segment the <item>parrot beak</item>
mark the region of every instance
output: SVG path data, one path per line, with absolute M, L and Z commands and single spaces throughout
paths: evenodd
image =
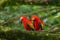
M 19 20 L 21 24 L 22 22 L 21 18 L 20 20 Z
M 32 18 L 32 23 L 34 23 L 34 18 Z
M 22 23 L 22 16 L 19 21 Z

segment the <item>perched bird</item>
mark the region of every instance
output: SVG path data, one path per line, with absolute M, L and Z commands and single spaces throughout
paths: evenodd
M 31 20 L 33 24 L 36 31 L 41 30 L 43 30 L 43 23 L 44 25 L 43 21 L 38 17 L 39 16 L 33 15 L 30 20 Z
M 21 16 L 20 18 L 20 22 L 23 24 L 25 29 L 28 30 L 34 30 L 34 27 L 31 21 L 26 18 L 28 17 L 24 16 Z

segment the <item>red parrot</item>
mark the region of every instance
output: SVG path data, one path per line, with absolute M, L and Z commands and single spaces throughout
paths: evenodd
M 20 18 L 21 23 L 23 24 L 25 29 L 28 30 L 34 30 L 34 27 L 31 21 L 26 18 L 28 17 L 22 16 Z
M 41 30 L 43 30 L 43 24 L 44 24 L 42 20 L 37 16 L 35 15 L 33 15 L 30 20 L 33 22 L 34 27 L 36 31 Z

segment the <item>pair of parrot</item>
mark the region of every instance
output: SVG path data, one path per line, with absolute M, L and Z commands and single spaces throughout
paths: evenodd
M 35 31 L 39 31 L 43 30 L 43 25 L 44 23 L 43 22 L 38 16 L 34 15 L 29 19 L 25 16 L 20 16 L 20 21 L 24 26 L 25 29 L 30 31 L 31 30 Z

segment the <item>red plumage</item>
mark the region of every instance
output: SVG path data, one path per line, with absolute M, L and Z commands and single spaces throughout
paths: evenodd
M 23 24 L 25 29 L 28 30 L 34 30 L 34 27 L 31 21 L 26 18 L 28 17 L 22 16 L 21 15 L 20 19 L 22 23 Z
M 30 20 L 33 21 L 34 27 L 36 31 L 44 29 L 43 28 L 43 22 L 38 16 L 34 15 L 33 15 Z

